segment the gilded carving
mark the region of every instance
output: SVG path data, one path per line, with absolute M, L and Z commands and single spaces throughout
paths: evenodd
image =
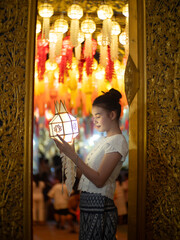
M 12 0 L 8 1 L 1 1 L 0 4 L 0 33 L 4 33 L 10 31 L 13 27 L 16 22 L 18 14 L 18 0 Z
M 146 200 L 146 239 L 150 239 L 157 240 L 161 239 L 166 240 L 175 240 L 180 238 L 178 232 L 180 220 L 179 213 L 180 212 L 179 197 L 180 169 L 179 154 L 179 92 L 180 86 L 178 74 L 179 63 L 178 50 L 178 31 L 179 33 L 178 1 L 174 0 L 170 1 L 154 1 L 147 0 L 146 3 L 146 21 L 147 67 L 147 187 L 146 191 L 147 195 Z
M 130 55 L 129 54 L 128 59 L 125 72 L 125 90 L 128 103 L 130 105 L 136 94 L 139 88 L 139 78 L 138 71 Z
M 27 26 L 27 16 L 28 14 L 27 1 L 22 1 L 13 0 L 9 1 L 1 1 L 0 16 L 0 77 L 0 156 L 0 232 L 1 240 L 18 239 L 23 239 L 23 189 L 23 184 L 24 164 L 23 160 L 24 150 L 24 118 L 25 78 L 26 50 Z

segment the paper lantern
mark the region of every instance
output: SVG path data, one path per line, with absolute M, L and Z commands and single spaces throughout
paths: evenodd
M 90 19 L 88 19 L 84 20 L 81 24 L 81 30 L 85 35 L 86 39 L 85 42 L 84 57 L 86 58 L 90 57 L 91 59 L 92 55 L 92 34 L 96 29 L 96 25 L 94 21 Z
M 119 41 L 122 45 L 126 45 L 128 42 L 128 37 L 126 33 L 127 32 L 122 32 L 119 37 Z
M 49 39 L 49 33 L 50 21 L 50 17 L 54 14 L 54 10 L 51 4 L 45 3 L 41 5 L 40 4 L 39 10 L 39 14 L 42 18 L 43 16 L 43 37 L 45 37 L 45 39 Z
M 60 139 L 56 136 L 58 135 L 62 137 L 66 142 L 71 143 L 72 143 L 73 139 L 77 136 L 79 132 L 78 129 L 78 124 L 76 118 L 74 117 L 70 114 L 67 111 L 65 104 L 62 103 L 62 101 L 58 102 L 56 100 L 55 107 L 55 115 L 49 123 L 49 127 L 50 135 L 51 138 L 59 140 Z
M 104 4 L 103 4 L 98 8 L 97 12 L 98 18 L 101 18 L 99 19 L 103 20 L 102 35 L 103 39 L 107 39 L 108 40 L 108 44 L 110 43 L 111 39 L 111 18 L 113 15 L 113 11 L 111 7 L 111 6 Z
M 78 46 L 78 40 L 79 24 L 79 20 L 83 15 L 83 9 L 77 4 L 72 4 L 68 9 L 68 17 L 72 18 L 71 19 L 70 32 L 70 40 L 73 46 L 76 47 Z
M 58 55 L 56 56 L 61 55 L 61 51 L 62 45 L 63 34 L 67 32 L 68 28 L 68 22 L 65 20 L 61 18 L 60 18 L 56 20 L 54 24 L 54 29 L 57 35 L 56 50 L 56 55 Z
M 111 56 L 111 60 L 114 61 L 117 59 L 118 59 L 118 35 L 119 35 L 121 30 L 120 26 L 116 21 L 112 21 L 111 39 L 110 50 Z

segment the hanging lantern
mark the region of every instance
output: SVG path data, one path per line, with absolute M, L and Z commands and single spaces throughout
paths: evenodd
M 50 30 L 49 37 L 49 58 L 51 62 L 54 62 L 55 60 L 55 48 L 57 40 L 57 36 L 55 32 L 53 31 L 55 30 Z
M 103 20 L 102 35 L 103 39 L 108 40 L 108 44 L 110 43 L 111 39 L 111 17 L 113 16 L 113 12 L 112 8 L 108 5 L 104 4 L 100 6 L 97 12 L 98 18 L 102 20 Z
M 65 20 L 61 18 L 60 18 L 56 20 L 54 24 L 54 28 L 55 32 L 57 35 L 56 50 L 56 56 L 62 55 L 61 54 L 62 43 L 63 35 L 66 31 L 67 33 L 68 27 L 68 22 Z
M 111 56 L 111 60 L 114 61 L 117 59 L 118 59 L 118 35 L 120 34 L 121 28 L 120 30 L 120 26 L 116 21 L 112 21 L 111 39 L 110 50 Z
M 78 36 L 78 45 L 79 46 L 75 47 L 75 56 L 77 60 L 80 60 L 81 56 L 81 43 L 84 42 L 84 33 L 81 31 L 79 31 Z
M 119 41 L 122 45 L 126 45 L 128 41 L 128 40 L 126 32 L 122 32 L 119 37 Z
M 72 18 L 71 19 L 70 34 L 70 40 L 72 44 L 74 47 L 78 46 L 78 40 L 79 24 L 79 20 L 83 15 L 83 10 L 80 6 L 76 4 L 72 4 L 68 9 L 68 17 Z
M 98 44 L 100 47 L 100 65 L 104 67 L 106 67 L 107 63 L 107 48 L 108 42 L 106 41 L 105 40 L 103 44 L 102 40 L 103 41 L 102 37 L 102 33 L 100 33 L 99 35 L 98 33 L 97 40 Z
M 68 113 L 64 103 L 63 105 L 62 101 L 60 101 L 60 103 L 56 101 L 55 106 L 55 115 L 49 123 L 49 127 L 50 135 L 51 138 L 59 140 L 60 139 L 56 136 L 58 135 L 63 138 L 66 142 L 72 143 L 73 139 L 78 135 L 78 124 L 76 118 L 72 116 L 72 115 Z
M 40 4 L 39 10 L 39 14 L 43 19 L 43 31 L 42 35 L 45 39 L 49 39 L 49 33 L 50 21 L 50 17 L 54 14 L 54 10 L 51 4 L 45 3 L 41 5 Z
M 90 19 L 88 19 L 84 20 L 81 24 L 81 30 L 85 35 L 86 39 L 85 42 L 84 57 L 86 58 L 90 57 L 91 59 L 92 55 L 92 34 L 96 29 L 96 25 L 94 21 Z

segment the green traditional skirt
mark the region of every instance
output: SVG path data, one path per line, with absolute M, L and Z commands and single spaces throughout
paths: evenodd
M 116 240 L 116 234 L 118 218 L 117 209 L 115 205 L 114 204 L 113 200 L 99 194 L 92 193 L 82 192 L 80 198 L 80 227 L 79 240 Z

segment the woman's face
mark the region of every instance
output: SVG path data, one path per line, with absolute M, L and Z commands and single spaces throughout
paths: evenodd
M 100 132 L 104 132 L 109 130 L 111 126 L 112 121 L 110 117 L 110 112 L 106 110 L 103 108 L 97 106 L 93 106 L 92 109 L 93 121 L 96 129 Z

